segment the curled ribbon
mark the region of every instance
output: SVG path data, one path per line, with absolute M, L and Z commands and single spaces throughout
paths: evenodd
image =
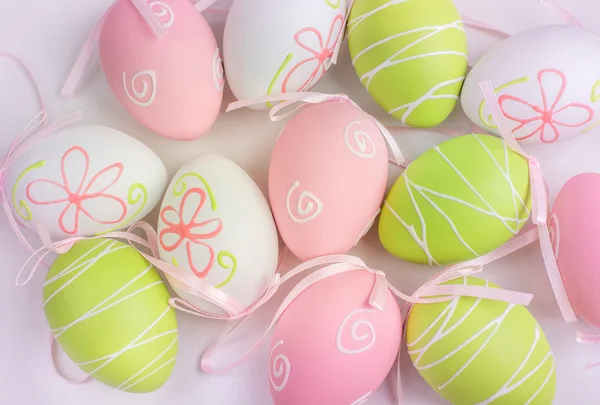
M 390 149 L 392 156 L 389 160 L 393 163 L 399 166 L 404 166 L 405 159 L 398 145 L 386 127 L 374 117 L 365 112 L 353 101 L 346 94 L 327 94 L 312 92 L 289 92 L 263 96 L 248 100 L 243 100 L 231 103 L 228 107 L 226 113 L 232 111 L 252 105 L 270 102 L 280 102 L 272 107 L 269 112 L 269 119 L 274 122 L 281 120 L 293 114 L 308 105 L 313 104 L 320 104 L 332 102 L 346 103 L 355 107 L 369 116 L 372 121 L 379 129 Z M 292 106 L 297 103 L 303 103 L 286 112 L 280 113 L 280 111 Z
M 560 4 L 558 0 L 538 0 L 541 4 L 548 8 L 551 12 L 564 22 L 568 24 L 583 27 L 583 26 L 565 7 Z
M 547 273 L 562 316 L 566 322 L 575 322 L 577 318 L 573 310 L 563 283 L 553 250 L 547 223 L 548 217 L 548 203 L 545 180 L 538 160 L 524 151 L 516 140 L 500 107 L 491 82 L 489 80 L 480 83 L 480 87 L 492 115 L 505 142 L 511 149 L 525 158 L 529 161 L 529 168 L 532 203 L 532 220 L 538 229 L 541 249 Z

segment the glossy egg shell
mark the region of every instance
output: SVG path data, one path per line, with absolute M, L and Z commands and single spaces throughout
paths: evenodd
M 151 7 L 166 29 L 166 34 L 160 38 L 156 37 L 130 0 L 118 0 L 106 14 L 99 41 L 100 60 L 106 78 L 116 97 L 129 113 L 149 129 L 167 137 L 179 140 L 189 140 L 197 138 L 206 133 L 215 121 L 220 109 L 224 84 L 222 63 L 217 43 L 210 27 L 200 12 L 188 0 L 169 0 L 153 1 Z
M 174 177 L 164 197 L 158 221 L 159 251 L 161 259 L 179 266 L 185 271 L 195 275 L 233 298 L 244 308 L 255 302 L 267 289 L 277 269 L 278 255 L 278 237 L 274 221 L 266 199 L 259 188 L 245 171 L 230 160 L 218 155 L 202 155 L 183 166 Z M 183 291 L 172 281 L 172 286 L 179 295 L 197 307 L 215 313 L 222 313 L 217 307 Z
M 55 240 L 73 236 L 90 236 L 124 228 L 143 218 L 158 204 L 167 184 L 167 172 L 160 158 L 150 149 L 139 141 L 117 130 L 97 125 L 77 124 L 63 129 L 33 147 L 18 158 L 11 166 L 7 174 L 7 188 L 15 218 L 30 229 L 35 230 L 36 221 L 46 229 Z
M 467 42 L 462 21 L 453 0 L 421 0 L 417 1 L 377 0 L 356 0 L 353 4 L 348 23 L 348 43 L 353 64 L 360 81 L 377 102 L 387 111 L 404 124 L 417 127 L 433 127 L 445 120 L 455 107 L 466 74 L 467 64 Z
M 481 81 L 490 80 L 495 88 L 502 110 L 518 140 L 527 143 L 550 143 L 569 139 L 588 131 L 600 120 L 600 76 L 594 66 L 600 65 L 600 37 L 584 28 L 570 25 L 549 25 L 530 29 L 519 33 L 503 41 L 489 50 L 473 67 L 466 79 L 461 95 L 462 107 L 472 122 L 489 132 L 500 135 L 478 86 Z
M 326 72 L 330 66 L 330 60 L 343 28 L 346 6 L 346 0 L 304 0 L 301 7 L 293 3 L 276 0 L 235 0 L 230 8 L 224 32 L 224 61 L 229 85 L 238 100 L 251 99 L 269 94 L 310 90 Z M 253 106 L 252 108 L 268 108 L 267 102 Z
M 70 251 L 58 257 L 49 269 L 43 291 L 43 304 L 50 329 L 65 352 L 83 371 L 107 385 L 120 390 L 138 393 L 151 392 L 161 387 L 168 379 L 174 367 L 178 348 L 178 331 L 175 312 L 169 305 L 169 293 L 157 272 L 140 254 L 127 244 L 109 239 L 96 239 L 77 242 Z
M 379 129 L 368 115 L 352 105 L 336 102 L 305 107 L 287 123 L 275 145 L 269 170 L 269 197 L 275 219 L 282 238 L 291 251 L 302 260 L 329 254 L 345 253 L 354 246 L 370 227 L 379 211 L 386 187 L 388 154 L 384 139 Z
M 592 325 L 600 327 L 600 298 L 598 294 L 598 287 L 600 283 L 600 275 L 598 271 L 600 264 L 600 254 L 598 247 L 600 243 L 598 229 L 600 229 L 600 210 L 597 205 L 600 200 L 600 174 L 592 173 L 584 173 L 571 178 L 561 189 L 554 203 L 549 221 L 549 229 L 558 266 L 572 306 L 576 313 Z
M 276 405 L 293 405 L 316 404 L 341 405 L 356 404 L 370 396 L 384 380 L 393 365 L 399 349 L 402 328 L 400 311 L 393 295 L 389 291 L 382 311 L 371 308 L 368 302 L 375 280 L 375 275 L 360 271 L 351 271 L 322 280 L 306 289 L 285 311 L 275 329 L 272 339 L 269 362 L 269 374 L 272 397 Z
M 534 405 L 552 405 L 556 389 L 556 368 L 554 356 L 540 326 L 525 306 L 498 301 L 468 297 L 457 297 L 450 301 L 433 304 L 415 304 L 408 315 L 406 339 L 409 354 L 417 370 L 433 389 L 454 405 L 492 404 L 497 405 L 527 404 Z M 468 284 L 498 288 L 494 284 L 481 279 L 469 277 L 452 280 L 450 284 Z
M 516 235 L 528 219 L 531 205 L 528 161 L 507 146 L 504 141 L 494 136 L 467 134 L 449 140 L 427 151 L 412 162 L 395 182 L 386 199 L 379 222 L 379 236 L 385 248 L 391 253 L 407 261 L 424 264 L 450 264 L 464 261 L 489 253 Z

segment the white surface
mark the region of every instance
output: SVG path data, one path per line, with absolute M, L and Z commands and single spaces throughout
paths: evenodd
M 22 289 L 14 286 L 15 275 L 28 256 L 12 235 L 4 217 L 0 214 L 0 308 L 0 403 L 19 405 L 107 405 L 178 405 L 182 404 L 271 405 L 268 384 L 266 354 L 264 348 L 240 367 L 225 376 L 207 376 L 198 371 L 198 356 L 226 325 L 178 314 L 180 329 L 180 355 L 172 378 L 162 389 L 153 394 L 137 395 L 118 392 L 95 382 L 71 386 L 55 374 L 49 361 L 47 328 L 41 305 L 41 286 L 44 274 L 38 274 L 32 283 Z M 185 162 L 202 153 L 217 152 L 229 157 L 245 169 L 265 191 L 267 167 L 274 140 L 283 123 L 270 123 L 264 112 L 243 111 L 221 116 L 211 131 L 202 139 L 187 143 L 172 141 L 149 132 L 130 117 L 113 96 L 101 73 L 97 63 L 93 61 L 75 99 L 60 99 L 57 94 L 85 38 L 111 0 L 1 0 L 0 50 L 12 51 L 26 60 L 33 68 L 49 104 L 50 117 L 56 119 L 75 110 L 84 110 L 87 121 L 111 126 L 134 136 L 153 148 L 164 160 L 171 176 Z M 600 347 L 578 345 L 574 342 L 575 331 L 587 327 L 583 324 L 565 325 L 561 320 L 545 275 L 538 248 L 534 245 L 486 268 L 484 276 L 505 287 L 536 293 L 531 310 L 543 327 L 556 356 L 558 367 L 558 389 L 555 403 L 559 405 L 584 405 L 600 403 L 600 369 L 583 372 L 586 360 L 600 360 Z M 597 153 L 600 148 L 600 129 L 567 143 L 529 148 L 541 159 L 553 197 L 568 178 L 581 171 L 600 171 Z M 37 111 L 30 87 L 13 64 L 0 59 L 0 154 L 5 152 L 13 138 Z M 531 26 L 559 22 L 535 0 L 458 0 L 461 11 L 514 33 Z M 396 286 L 407 292 L 413 291 L 436 270 L 419 268 L 391 257 L 383 249 L 372 230 L 352 253 L 361 256 L 373 267 L 384 269 Z M 388 123 L 393 123 L 366 94 L 355 75 L 345 50 L 339 63 L 317 90 L 328 92 L 346 92 L 368 111 Z M 407 404 L 432 405 L 445 403 L 424 383 L 404 354 L 402 372 Z M 589 27 L 598 28 L 600 20 L 600 4 L 595 0 L 564 2 Z M 429 133 L 409 135 L 405 133 L 398 137 L 411 158 L 444 137 Z M 470 60 L 474 61 L 497 39 L 469 29 Z M 377 391 L 367 404 L 387 405 L 393 403 L 388 382 Z M 443 126 L 460 129 L 469 128 L 463 115 L 458 112 Z M 398 174 L 398 170 L 390 169 L 390 183 Z M 221 36 L 222 24 L 215 24 L 217 35 Z M 228 92 L 225 102 L 232 101 Z

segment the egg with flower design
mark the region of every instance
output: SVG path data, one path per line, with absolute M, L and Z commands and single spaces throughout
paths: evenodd
M 158 245 L 160 258 L 205 281 L 231 297 L 243 308 L 252 304 L 266 291 L 277 269 L 278 255 L 278 236 L 269 206 L 260 189 L 246 172 L 230 160 L 218 155 L 203 155 L 186 164 L 177 172 L 168 188 L 161 207 L 158 224 Z M 180 297 L 199 309 L 213 313 L 220 313 L 220 309 L 178 287 L 177 282 L 170 280 L 171 284 Z
M 117 130 L 95 125 L 79 124 L 59 130 L 51 137 L 44 139 L 21 155 L 11 165 L 7 173 L 7 188 L 14 217 L 29 229 L 36 230 L 36 223 L 46 229 L 54 239 L 76 236 L 90 236 L 124 228 L 147 215 L 159 203 L 167 183 L 167 174 L 163 163 L 153 151 L 137 140 Z

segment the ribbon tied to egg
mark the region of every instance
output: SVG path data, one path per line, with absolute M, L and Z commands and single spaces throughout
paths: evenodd
M 510 148 L 528 160 L 530 177 L 530 186 L 532 201 L 532 221 L 537 226 L 543 258 L 550 282 L 561 313 L 566 322 L 575 322 L 577 319 L 572 307 L 560 274 L 553 249 L 548 223 L 548 201 L 544 177 L 538 160 L 524 151 L 516 140 L 502 111 L 490 80 L 479 83 L 487 104 L 500 132 L 503 139 Z

